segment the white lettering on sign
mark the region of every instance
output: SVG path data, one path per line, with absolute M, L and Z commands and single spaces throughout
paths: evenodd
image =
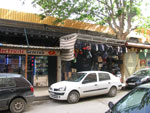
M 27 53 L 33 55 L 44 55 L 44 51 L 31 50 L 28 50 Z

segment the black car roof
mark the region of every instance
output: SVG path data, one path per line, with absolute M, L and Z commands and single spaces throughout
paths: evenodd
M 3 77 L 1 78 L 6 77 L 11 77 L 9 78 L 14 77 L 21 77 L 23 75 L 11 73 L 0 73 L 0 78 Z

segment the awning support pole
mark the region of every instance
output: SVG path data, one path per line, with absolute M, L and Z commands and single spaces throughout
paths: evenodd
M 25 59 L 25 77 L 27 80 L 28 77 L 27 72 L 28 68 L 27 70 L 28 66 L 27 67 L 28 63 L 28 54 L 26 52 Z M 26 30 L 24 27 L 25 38 L 26 37 L 27 46 L 29 47 L 29 43 Z M 27 50 L 28 52 L 28 47 Z
M 25 28 L 24 27 L 24 31 L 26 39 L 27 44 L 29 47 L 29 43 L 27 33 Z

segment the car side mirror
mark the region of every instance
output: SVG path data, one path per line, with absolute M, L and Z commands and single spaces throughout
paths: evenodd
M 85 80 L 81 83 L 84 84 L 85 84 L 89 82 L 89 80 Z
M 113 102 L 109 102 L 108 105 L 110 109 L 112 109 L 114 105 Z

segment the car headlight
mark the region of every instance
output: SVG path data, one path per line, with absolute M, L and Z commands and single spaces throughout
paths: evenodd
M 66 85 L 65 87 L 61 87 L 57 90 L 61 91 L 65 91 L 66 89 Z

